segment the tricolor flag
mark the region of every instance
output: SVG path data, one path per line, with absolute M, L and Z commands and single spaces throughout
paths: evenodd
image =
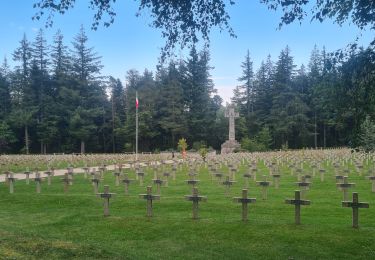
M 136 99 L 135 103 L 137 110 L 139 106 L 139 104 L 138 97 L 136 93 Z

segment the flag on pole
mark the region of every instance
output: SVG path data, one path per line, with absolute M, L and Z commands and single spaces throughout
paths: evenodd
M 138 97 L 136 93 L 136 101 L 135 105 L 136 103 L 136 107 L 138 110 L 139 104 Z

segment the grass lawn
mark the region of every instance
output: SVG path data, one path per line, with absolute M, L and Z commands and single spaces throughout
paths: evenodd
M 375 259 L 375 194 L 371 193 L 371 183 L 366 178 L 352 172 L 348 181 L 356 183 L 356 187 L 350 190 L 359 192 L 359 200 L 370 203 L 370 209 L 359 209 L 359 229 L 351 228 L 351 208 L 341 208 L 342 194 L 336 187 L 333 168 L 327 167 L 325 181 L 321 183 L 319 174 L 311 179 L 313 183 L 306 197 L 312 202 L 310 206 L 302 206 L 301 218 L 302 224 L 298 226 L 294 225 L 294 206 L 285 204 L 284 199 L 294 197 L 296 177 L 291 175 L 287 167 L 281 167 L 280 189 L 275 189 L 272 185 L 268 191 L 268 201 L 261 200 L 261 188 L 255 185 L 254 179 L 250 181 L 249 197 L 257 197 L 256 203 L 249 205 L 249 220 L 246 224 L 241 221 L 241 204 L 234 203 L 232 197 L 242 196 L 244 165 L 237 174 L 229 198 L 225 194 L 225 187 L 212 181 L 207 169 L 201 168 L 199 176 L 199 194 L 208 196 L 207 202 L 202 202 L 199 206 L 200 219 L 195 221 L 191 219 L 192 203 L 184 199 L 184 195 L 191 194 L 191 186 L 185 184 L 187 169 L 177 172 L 177 181 L 169 180 L 169 187 L 161 187 L 161 201 L 154 201 L 153 218 L 149 220 L 146 216 L 146 201 L 139 198 L 139 194 L 146 192 L 146 185 L 151 183 L 153 176 L 152 171 L 146 171 L 145 184 L 142 188 L 138 183 L 131 183 L 129 190 L 129 195 L 125 197 L 123 185 L 115 187 L 115 178 L 111 172 L 106 172 L 104 181 L 99 184 L 102 192 L 104 183 L 110 185 L 110 192 L 115 192 L 116 196 L 110 200 L 110 217 L 103 218 L 103 200 L 94 195 L 90 179 L 85 179 L 82 174 L 74 175 L 74 182 L 67 195 L 63 193 L 63 184 L 59 177 L 54 177 L 50 187 L 44 180 L 41 194 L 36 194 L 34 181 L 27 185 L 23 179 L 15 182 L 15 194 L 9 194 L 9 190 L 5 183 L 0 183 L 0 259 L 65 259 L 69 258 L 90 259 L 338 259 Z M 261 180 L 261 175 L 269 173 L 261 161 L 258 166 L 258 180 Z

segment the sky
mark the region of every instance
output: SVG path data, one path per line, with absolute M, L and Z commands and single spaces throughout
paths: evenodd
M 69 45 L 83 24 L 89 39 L 88 44 L 102 57 L 103 75 L 110 75 L 120 79 L 125 83 L 126 70 L 135 69 L 141 72 L 147 69 L 155 72 L 161 48 L 165 42 L 160 31 L 149 26 L 152 21 L 147 11 L 142 12 L 140 18 L 136 16 L 139 1 L 131 0 L 117 0 L 114 7 L 117 14 L 115 21 L 109 28 L 101 27 L 96 31 L 90 30 L 94 12 L 88 8 L 88 0 L 76 0 L 76 7 L 63 15 L 55 15 L 53 28 L 44 28 L 46 17 L 42 17 L 41 21 L 33 21 L 31 18 L 37 10 L 33 8 L 33 3 L 38 0 L 0 0 L 0 59 L 7 58 L 11 66 L 16 65 L 12 60 L 12 54 L 25 33 L 29 41 L 33 41 L 39 28 L 43 28 L 48 43 L 52 44 L 53 36 L 59 28 L 64 36 L 65 44 Z M 256 70 L 269 53 L 275 62 L 281 50 L 289 46 L 296 65 L 307 64 L 314 45 L 321 49 L 325 46 L 327 51 L 333 51 L 344 47 L 358 36 L 361 36 L 359 42 L 365 46 L 372 40 L 374 35 L 373 31 L 361 31 L 354 26 L 348 23 L 341 27 L 328 20 L 322 23 L 311 22 L 307 18 L 302 24 L 296 23 L 285 26 L 281 30 L 277 29 L 280 19 L 280 13 L 269 10 L 257 0 L 237 0 L 235 6 L 228 6 L 228 11 L 231 18 L 230 23 L 238 38 L 231 38 L 227 32 L 220 32 L 216 29 L 211 32 L 210 39 L 211 66 L 213 67 L 211 74 L 219 95 L 223 98 L 224 102 L 229 102 L 242 71 L 241 66 L 248 49 Z M 183 56 L 187 51 L 176 51 L 178 56 Z

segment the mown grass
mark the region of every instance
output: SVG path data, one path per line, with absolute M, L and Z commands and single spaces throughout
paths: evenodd
M 191 193 L 191 187 L 185 183 L 187 169 L 177 172 L 177 181 L 169 180 L 169 187 L 162 187 L 161 200 L 154 202 L 154 218 L 146 219 L 146 202 L 139 198 L 138 194 L 144 193 L 153 176 L 152 172 L 148 170 L 144 186 L 140 187 L 138 183 L 131 184 L 128 197 L 124 195 L 124 186 L 115 187 L 115 179 L 111 171 L 105 174 L 104 181 L 100 183 L 100 191 L 105 183 L 110 185 L 110 191 L 117 194 L 110 201 L 110 217 L 103 217 L 102 200 L 94 195 L 90 179 L 86 179 L 80 174 L 74 176 L 74 181 L 67 195 L 63 193 L 63 185 L 59 177 L 54 177 L 51 187 L 44 181 L 41 194 L 35 194 L 35 184 L 26 185 L 24 180 L 20 180 L 15 183 L 15 194 L 10 194 L 5 183 L 0 183 L 0 259 L 65 259 L 69 258 L 84 259 L 375 259 L 375 194 L 371 193 L 371 184 L 364 176 L 360 176 L 352 170 L 349 180 L 357 185 L 351 191 L 358 191 L 360 200 L 370 202 L 370 209 L 360 209 L 360 229 L 351 229 L 351 208 L 341 208 L 342 194 L 336 187 L 332 166 L 328 167 L 325 181 L 321 183 L 319 174 L 312 179 L 313 184 L 306 197 L 313 203 L 302 208 L 302 225 L 294 226 L 294 206 L 285 204 L 284 199 L 294 197 L 296 176 L 291 176 L 288 167 L 282 167 L 282 176 L 279 189 L 270 186 L 268 193 L 268 200 L 262 201 L 260 187 L 256 186 L 254 180 L 250 181 L 249 196 L 257 198 L 257 203 L 249 205 L 249 220 L 246 224 L 241 221 L 241 205 L 233 202 L 232 197 L 241 195 L 243 183 L 242 174 L 247 169 L 244 165 L 236 176 L 237 183 L 233 185 L 229 198 L 225 194 L 225 187 L 212 181 L 207 169 L 201 168 L 199 176 L 199 193 L 208 197 L 207 201 L 200 204 L 200 219 L 195 221 L 191 219 L 191 202 L 185 201 L 183 196 Z M 259 181 L 262 174 L 268 174 L 266 167 L 260 162 L 257 176 Z

